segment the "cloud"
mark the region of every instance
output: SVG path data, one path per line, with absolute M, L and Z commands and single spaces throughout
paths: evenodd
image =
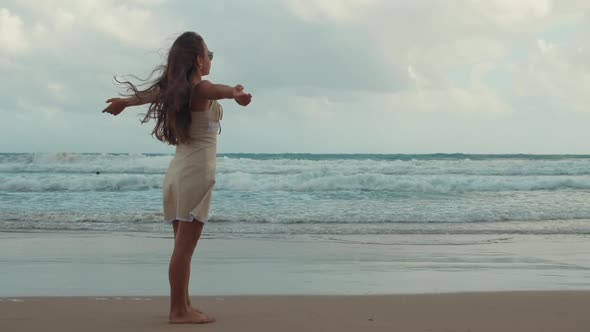
M 471 2 L 481 15 L 486 18 L 497 24 L 503 25 L 504 24 L 509 25 L 516 24 L 532 20 L 541 19 L 550 15 L 553 7 L 552 0 L 521 0 L 517 1 L 507 0 L 472 0 Z
M 109 38 L 128 47 L 140 47 L 146 49 L 151 49 L 162 45 L 163 40 L 171 30 L 179 26 L 165 15 L 165 11 L 159 11 L 164 1 L 134 1 L 92 0 L 79 1 L 69 0 L 51 0 L 39 2 L 30 0 L 14 1 L 8 0 L 7 5 L 13 7 L 15 12 L 20 12 L 20 22 L 34 28 L 27 32 L 33 46 L 33 51 L 43 51 L 49 48 L 55 50 L 65 47 L 70 47 L 69 51 L 75 50 L 77 43 L 84 37 L 91 41 Z
M 537 49 L 531 53 L 526 64 L 512 69 L 512 75 L 516 78 L 512 95 L 521 98 L 530 98 L 538 104 L 540 109 L 548 108 L 562 112 L 573 111 L 590 113 L 590 96 L 586 88 L 590 85 L 590 48 L 588 43 L 572 43 L 554 44 L 539 38 L 537 42 Z
M 62 84 L 57 82 L 50 82 L 46 85 L 48 90 L 57 100 L 62 101 L 64 101 L 68 99 L 68 97 L 71 97 L 71 93 L 70 93 L 69 89 Z
M 12 13 L 6 8 L 0 8 L 0 54 L 17 55 L 24 52 L 30 47 L 25 35 L 24 24 L 21 18 L 17 15 Z
M 564 150 L 584 148 L 573 139 L 590 138 L 582 128 L 590 102 L 585 87 L 589 85 L 590 59 L 590 8 L 584 0 L 448 0 L 417 1 L 393 0 L 320 0 L 246 1 L 114 0 L 61 1 L 5 0 L 0 11 L 0 41 L 0 65 L 0 110 L 19 114 L 22 123 L 46 122 L 28 125 L 30 130 L 55 135 L 49 128 L 67 128 L 81 137 L 75 146 L 62 137 L 50 145 L 108 151 L 103 142 L 92 142 L 104 132 L 141 133 L 140 137 L 122 139 L 130 151 L 169 151 L 147 135 L 152 124 L 138 127 L 138 111 L 134 109 L 123 120 L 99 117 L 105 99 L 120 91 L 113 85 L 112 75 L 135 74 L 143 77 L 164 60 L 160 57 L 180 32 L 192 29 L 202 34 L 216 55 L 210 80 L 230 84 L 242 83 L 255 97 L 249 109 L 242 109 L 225 100 L 226 115 L 220 151 L 361 151 L 364 143 L 372 152 L 387 151 L 477 150 L 478 145 L 504 151 L 515 137 L 529 150 L 563 146 Z M 551 140 L 530 128 L 547 128 L 561 118 L 563 141 Z M 436 143 L 423 137 L 431 132 L 439 134 Z M 523 132 L 537 141 L 524 143 Z M 92 133 L 81 130 L 92 122 Z M 494 141 L 498 131 L 506 138 Z M 440 128 L 454 128 L 451 134 Z M 473 141 L 464 138 L 475 134 Z
M 0 87 L 0 96 L 4 101 L 2 107 L 18 107 L 18 100 L 33 100 L 44 107 L 58 108 L 68 112 L 85 112 L 96 107 L 98 99 L 104 100 L 113 90 L 112 78 L 114 74 L 147 73 L 150 66 L 160 61 L 157 48 L 163 46 L 167 31 L 162 26 L 172 29 L 177 25 L 168 23 L 166 14 L 162 14 L 155 20 L 153 13 L 163 3 L 159 1 L 144 2 L 138 1 L 125 2 L 89 0 L 85 1 L 6 1 L 10 9 L 1 9 L 0 14 L 0 41 L 10 37 L 11 44 L 0 43 L 0 68 L 6 68 Z M 154 60 L 153 64 L 142 64 L 137 58 Z
M 343 0 L 339 1 L 327 0 L 286 0 L 286 4 L 291 11 L 297 16 L 306 22 L 323 23 L 327 21 L 347 21 L 362 18 L 366 12 L 379 7 L 383 1 L 381 0 Z
M 118 5 L 110 4 L 109 8 L 99 16 L 92 16 L 93 23 L 99 30 L 111 35 L 124 43 L 146 47 L 158 47 L 161 42 L 162 35 L 157 29 L 158 17 L 149 9 L 133 7 L 125 4 Z

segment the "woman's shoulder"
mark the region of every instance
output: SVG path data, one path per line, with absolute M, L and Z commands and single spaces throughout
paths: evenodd
M 192 112 L 204 112 L 209 110 L 215 105 L 216 101 L 208 99 L 204 97 L 201 89 L 204 85 L 205 87 L 209 84 L 213 84 L 211 82 L 206 80 L 202 80 L 194 84 L 192 88 L 191 95 L 191 103 L 190 108 Z
M 207 80 L 202 80 L 193 84 L 192 89 L 194 92 L 198 92 L 203 90 L 204 89 L 210 88 L 214 85 L 211 81 Z

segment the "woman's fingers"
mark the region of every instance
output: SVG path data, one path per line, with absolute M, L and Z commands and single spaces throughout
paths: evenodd
M 251 94 L 244 94 L 235 99 L 237 100 L 236 101 L 239 105 L 246 106 L 251 102 L 252 96 Z
M 110 98 L 106 100 L 106 103 L 110 103 L 108 106 L 103 109 L 102 113 L 108 113 L 113 115 L 117 115 L 122 112 L 124 108 L 125 108 L 124 103 L 120 102 L 123 100 L 120 98 Z
M 107 113 L 115 115 L 118 113 L 120 113 L 113 109 L 112 108 L 110 104 L 109 106 L 108 106 L 104 109 L 103 109 L 102 113 Z

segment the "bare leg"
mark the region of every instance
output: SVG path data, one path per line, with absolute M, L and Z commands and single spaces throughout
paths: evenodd
M 187 307 L 192 310 L 202 313 L 202 311 L 201 310 L 197 308 L 193 308 L 191 302 L 188 287 L 187 287 L 186 291 Z M 178 229 L 179 221 L 175 220 L 177 221 L 173 221 L 173 225 L 174 237 L 176 240 L 176 235 L 178 231 Z M 190 273 L 191 269 L 190 266 L 190 262 L 189 265 L 189 281 L 190 279 Z
M 203 228 L 203 224 L 199 222 L 194 221 L 192 222 L 178 222 L 178 226 L 177 233 L 175 237 L 174 250 L 170 261 L 169 276 L 171 292 L 171 302 L 169 319 L 171 323 L 192 323 L 196 324 L 211 323 L 215 321 L 215 319 L 204 314 L 190 309 L 187 305 L 187 292 L 190 274 L 190 262 Z

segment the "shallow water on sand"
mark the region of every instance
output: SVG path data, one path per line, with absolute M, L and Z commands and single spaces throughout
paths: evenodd
M 296 238 L 280 240 L 260 238 L 232 239 L 203 238 L 199 244 L 192 265 L 191 293 L 203 295 L 287 294 L 377 294 L 517 290 L 549 290 L 590 289 L 590 242 L 586 236 L 549 236 L 515 235 L 494 241 L 485 241 L 470 235 L 455 235 L 445 240 L 443 235 L 437 240 L 448 243 L 433 245 L 430 239 L 407 239 L 416 235 L 381 237 L 382 242 L 361 240 L 352 238 L 340 241 L 311 240 L 307 238 Z M 83 235 L 79 233 L 0 232 L 0 297 L 28 296 L 111 295 L 168 295 L 167 269 L 172 246 L 172 237 L 159 234 L 120 234 L 98 233 Z

